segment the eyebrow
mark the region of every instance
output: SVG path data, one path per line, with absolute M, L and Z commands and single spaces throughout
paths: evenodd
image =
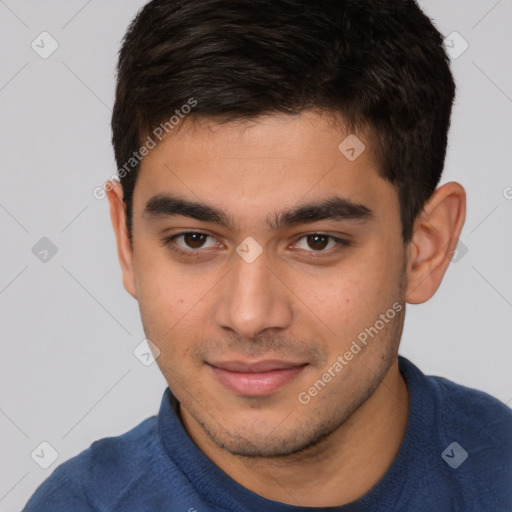
M 374 217 L 372 210 L 362 204 L 355 203 L 343 197 L 335 196 L 323 200 L 300 204 L 291 209 L 274 213 L 274 217 L 268 216 L 268 225 L 273 231 L 302 224 L 312 223 L 323 220 L 352 221 L 371 221 Z M 200 221 L 218 224 L 234 232 L 235 221 L 226 212 L 213 206 L 167 194 L 157 194 L 147 201 L 144 210 L 143 216 L 156 218 L 180 216 L 189 217 Z

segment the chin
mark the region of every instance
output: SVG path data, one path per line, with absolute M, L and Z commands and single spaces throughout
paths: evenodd
M 285 414 L 273 415 L 271 420 L 258 411 L 254 411 L 254 420 L 251 424 L 247 414 L 241 415 L 239 420 L 227 418 L 226 422 L 230 429 L 224 429 L 218 425 L 213 426 L 202 423 L 203 428 L 214 443 L 219 447 L 234 455 L 251 458 L 280 458 L 303 453 L 315 447 L 330 436 L 340 425 L 340 421 L 334 418 L 325 421 L 316 416 L 314 421 L 298 418 L 296 411 L 292 410 Z

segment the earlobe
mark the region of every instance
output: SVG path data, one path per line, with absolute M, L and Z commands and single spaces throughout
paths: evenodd
M 115 233 L 119 262 L 121 266 L 123 280 L 123 284 L 128 293 L 137 299 L 134 270 L 133 255 L 126 224 L 126 206 L 123 200 L 123 190 L 121 185 L 118 181 L 110 180 L 107 189 L 107 196 L 109 201 L 111 221 Z
M 464 189 L 459 183 L 450 182 L 436 189 L 415 222 L 413 235 L 408 247 L 407 280 L 407 290 L 406 299 L 408 303 L 417 304 L 427 301 L 434 295 L 440 285 L 453 256 L 461 232 L 464 224 L 466 211 L 466 194 Z

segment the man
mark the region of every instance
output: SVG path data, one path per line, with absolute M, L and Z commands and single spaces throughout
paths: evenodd
M 112 128 L 119 178 L 106 185 L 125 289 L 138 301 L 145 333 L 167 383 L 159 414 L 121 436 L 97 441 L 87 450 L 58 467 L 27 503 L 25 511 L 297 511 L 309 509 L 355 511 L 512 511 L 512 412 L 497 399 L 439 377 L 428 377 L 398 353 L 406 303 L 424 303 L 436 293 L 453 254 L 465 219 L 465 190 L 456 182 L 440 185 L 455 88 L 440 34 L 412 0 L 154 0 L 145 6 L 128 29 L 120 54 Z

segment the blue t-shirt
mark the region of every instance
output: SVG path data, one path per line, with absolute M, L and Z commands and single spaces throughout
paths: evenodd
M 266 499 L 240 485 L 221 470 L 198 449 L 185 430 L 177 414 L 177 402 L 169 388 L 165 390 L 158 416 L 152 416 L 121 436 L 102 439 L 93 443 L 87 450 L 61 464 L 35 492 L 25 507 L 24 512 L 246 512 L 299 512 L 303 511 L 376 512 L 512 512 L 512 410 L 488 394 L 459 385 L 440 377 L 426 376 L 408 360 L 399 355 L 399 367 L 408 387 L 410 404 L 407 428 L 397 456 L 382 479 L 360 499 L 339 507 L 315 508 L 293 506 Z

